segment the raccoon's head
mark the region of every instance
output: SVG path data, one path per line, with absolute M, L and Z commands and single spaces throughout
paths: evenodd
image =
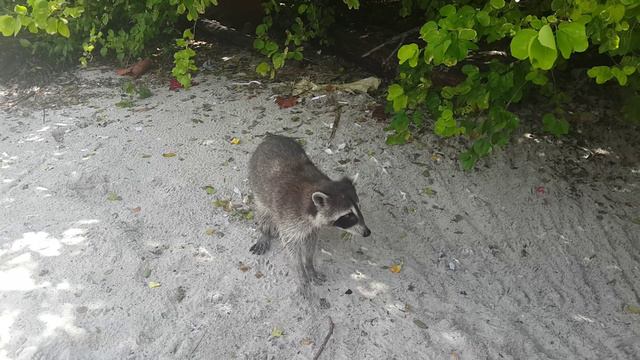
M 355 179 L 344 178 L 338 181 L 333 181 L 323 186 L 321 190 L 312 193 L 312 201 L 316 211 L 315 218 L 316 224 L 320 226 L 334 226 L 353 234 L 367 237 L 372 233 L 366 225 L 364 218 L 359 207 L 359 200 L 355 190 L 354 183 Z

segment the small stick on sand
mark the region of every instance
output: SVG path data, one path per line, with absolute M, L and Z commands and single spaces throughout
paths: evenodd
M 340 122 L 341 114 L 341 107 L 343 107 L 339 104 L 337 104 L 335 109 L 336 115 L 335 119 L 332 126 L 332 129 L 327 145 L 330 145 L 334 138 L 338 127 Z
M 335 326 L 330 316 L 328 316 L 329 324 L 329 330 L 326 336 L 325 337 L 323 342 L 317 352 L 313 358 L 313 360 L 317 360 L 320 356 L 329 340 L 333 332 Z

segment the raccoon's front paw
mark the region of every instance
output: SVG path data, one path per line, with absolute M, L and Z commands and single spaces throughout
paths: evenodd
M 264 241 L 264 239 L 259 239 L 255 244 L 250 247 L 250 252 L 256 255 L 260 255 L 264 254 L 269 250 L 270 246 L 270 241 Z
M 324 283 L 327 279 L 326 275 L 323 274 L 316 271 L 313 271 L 310 275 L 310 281 L 315 285 L 320 285 Z

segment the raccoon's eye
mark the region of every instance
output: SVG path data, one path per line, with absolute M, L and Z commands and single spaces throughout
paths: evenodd
M 357 224 L 358 223 L 358 219 L 356 215 L 351 212 L 349 213 L 344 215 L 334 222 L 334 226 L 345 229 L 353 226 Z

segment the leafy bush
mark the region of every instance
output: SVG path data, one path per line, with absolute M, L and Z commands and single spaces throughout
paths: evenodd
M 640 35 L 633 31 L 640 17 L 640 0 L 563 0 L 524 2 L 498 0 L 482 1 L 429 1 L 430 6 L 437 6 L 438 12 L 426 12 L 427 20 L 420 30 L 420 39 L 425 42 L 405 44 L 396 52 L 400 68 L 397 82 L 388 87 L 387 98 L 394 115 L 388 129 L 394 132 L 386 141 L 390 144 L 404 143 L 411 139 L 413 130 L 422 126 L 424 113 L 429 113 L 437 119 L 434 125 L 435 134 L 446 137 L 463 135 L 472 141 L 471 146 L 459 156 L 463 169 L 471 169 L 479 159 L 507 143 L 519 120 L 509 109 L 510 105 L 521 100 L 524 93 L 533 90 L 547 95 L 556 107 L 555 112 L 542 115 L 543 129 L 555 135 L 568 134 L 570 124 L 564 119 L 563 100 L 566 96 L 549 79 L 551 71 L 570 67 L 576 53 L 589 52 L 609 55 L 615 64 L 592 66 L 586 74 L 598 84 L 616 80 L 620 86 L 630 86 L 634 101 L 627 105 L 628 111 L 637 113 L 639 58 L 633 54 L 640 49 Z M 468 58 L 482 49 L 490 49 L 508 40 L 508 61 L 493 59 L 487 64 L 475 64 Z M 454 86 L 435 86 L 433 76 L 444 67 L 457 67 L 466 76 L 465 80 Z M 425 7 L 425 1 L 409 1 L 402 1 L 404 14 Z
M 265 17 L 263 21 L 256 29 L 256 38 L 253 44 L 255 49 L 269 58 L 270 62 L 262 62 L 256 67 L 256 72 L 263 76 L 269 75 L 273 79 L 277 71 L 285 65 L 286 60 L 292 59 L 299 61 L 303 59 L 304 44 L 312 40 L 318 40 L 322 44 L 326 44 L 329 40 L 326 34 L 327 30 L 335 21 L 335 12 L 337 8 L 335 1 L 321 1 L 299 0 L 284 2 L 271 1 L 264 1 Z M 274 39 L 269 35 L 274 26 L 274 18 L 278 26 L 278 31 L 282 31 L 284 39 L 282 48 L 277 44 L 278 39 Z M 359 9 L 359 0 L 341 0 L 350 9 Z
M 82 64 L 86 64 L 93 56 L 96 49 L 103 57 L 113 53 L 121 62 L 128 62 L 148 52 L 154 42 L 177 36 L 181 33 L 177 28 L 178 23 L 184 19 L 193 22 L 210 6 L 217 5 L 217 0 L 148 0 L 144 1 L 108 0 L 91 1 L 39 0 L 14 1 L 0 0 L 0 33 L 5 36 L 16 36 L 22 46 L 32 49 L 34 53 L 46 53 L 66 61 L 78 55 Z M 174 57 L 175 67 L 172 72 L 184 86 L 189 86 L 191 80 L 190 73 L 195 69 L 192 58 L 195 54 L 188 44 L 193 38 L 192 31 L 184 31 L 176 43 L 179 48 Z
M 411 140 L 414 132 L 426 125 L 424 120 L 427 114 L 435 119 L 434 132 L 443 137 L 464 136 L 471 141 L 469 148 L 459 156 L 463 169 L 471 169 L 480 158 L 507 144 L 520 119 L 508 109 L 529 93 L 545 94 L 555 109 L 541 116 L 544 131 L 559 136 L 569 133 L 569 124 L 565 117 L 564 105 L 568 96 L 550 79 L 552 72 L 570 68 L 577 53 L 603 54 L 612 59 L 612 63 L 593 66 L 586 72 L 598 85 L 615 80 L 619 86 L 630 88 L 624 110 L 629 118 L 640 119 L 640 83 L 638 76 L 639 57 L 634 55 L 640 48 L 640 33 L 634 32 L 640 17 L 640 0 L 545 0 L 541 1 L 469 0 L 403 0 L 398 3 L 399 16 L 423 17 L 424 21 L 419 31 L 420 42 L 404 44 L 397 51 L 399 73 L 396 81 L 387 88 L 388 110 L 394 114 L 388 128 L 392 133 L 387 139 L 387 144 L 402 144 Z M 295 0 L 286 2 L 266 1 L 267 15 L 263 23 L 257 27 L 254 47 L 272 60 L 258 65 L 256 72 L 273 77 L 288 59 L 301 59 L 304 43 L 314 38 L 326 42 L 326 30 L 334 21 L 337 1 L 315 2 Z M 436 78 L 447 68 L 456 68 L 466 79 L 456 84 L 441 85 Z M 284 28 L 284 43 L 282 49 L 268 33 L 276 23 Z M 477 55 L 503 54 L 483 62 L 476 61 Z M 359 1 L 345 1 L 351 10 L 359 8 Z

